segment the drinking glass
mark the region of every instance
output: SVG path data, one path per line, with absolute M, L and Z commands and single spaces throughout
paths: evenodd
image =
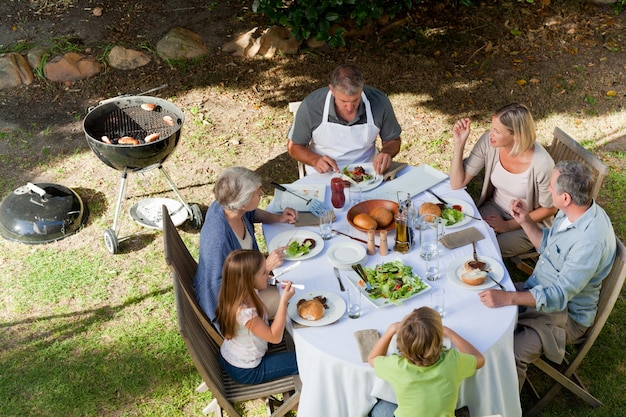
M 348 295 L 348 317 L 354 319 L 359 318 L 361 314 L 361 294 L 359 290 L 355 288 L 351 287 L 347 289 Z
M 432 308 L 439 313 L 441 317 L 445 317 L 445 292 L 444 288 L 436 287 L 432 287 L 430 297 L 431 295 L 431 308 Z
M 429 281 L 434 281 L 438 280 L 440 276 L 439 267 L 439 256 L 434 256 L 425 260 L 426 264 L 426 279 Z
M 361 202 L 362 200 L 362 191 L 361 187 L 351 184 L 349 188 L 348 187 L 349 197 L 349 202 L 351 206 L 355 205 Z
M 320 231 L 320 235 L 323 240 L 328 240 L 332 237 L 333 219 L 333 214 L 334 214 L 332 210 L 328 210 L 324 212 L 319 216 Z
M 439 241 L 445 234 L 445 222 L 441 217 L 430 216 L 421 216 L 419 223 L 419 251 L 420 257 L 424 260 L 430 260 L 436 257 L 438 257 L 439 253 L 438 249 Z

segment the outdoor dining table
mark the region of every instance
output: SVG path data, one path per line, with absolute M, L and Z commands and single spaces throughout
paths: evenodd
M 375 376 L 374 368 L 362 360 L 354 332 L 365 329 L 376 329 L 381 335 L 392 322 L 400 321 L 415 308 L 430 306 L 430 295 L 425 291 L 397 305 L 377 307 L 362 294 L 360 319 L 351 319 L 345 314 L 334 323 L 323 326 L 302 326 L 289 321 L 288 328 L 294 339 L 300 376 L 303 384 L 297 417 L 358 417 L 366 415 L 379 398 L 396 401 L 391 385 Z M 457 408 L 467 405 L 472 416 L 499 414 L 509 417 L 521 416 L 521 410 L 513 348 L 513 336 L 518 310 L 514 307 L 491 309 L 480 303 L 477 290 L 469 288 L 450 278 L 447 270 L 450 266 L 471 258 L 473 253 L 471 244 L 450 250 L 440 246 L 440 278 L 436 281 L 425 281 L 432 287 L 445 288 L 445 314 L 443 322 L 475 346 L 485 357 L 485 366 L 461 383 Z M 362 194 L 362 200 L 388 197 L 391 201 L 398 187 L 406 187 L 416 205 L 423 201 L 437 202 L 425 189 L 429 189 L 442 198 L 461 200 L 473 208 L 476 218 L 480 216 L 469 194 L 464 190 L 451 190 L 447 175 L 426 166 L 404 168 L 393 181 L 383 182 L 375 189 Z M 299 293 L 332 292 L 347 301 L 347 292 L 342 292 L 326 253 L 333 245 L 354 241 L 342 235 L 336 235 L 325 241 L 323 250 L 315 256 L 304 260 L 298 268 L 284 275 L 283 279 L 305 285 L 305 291 L 298 290 L 292 301 L 297 300 Z M 389 255 L 381 256 L 379 252 L 368 257 L 365 266 L 372 267 L 378 264 L 399 259 L 404 263 L 413 267 L 414 272 L 421 277 L 425 277 L 425 265 L 419 256 L 417 246 L 404 255 L 393 251 L 394 235 L 393 229 L 388 235 Z M 485 238 L 477 242 L 478 254 L 502 262 L 494 232 L 483 220 L 472 220 L 456 229 L 448 228 L 447 233 L 471 227 L 478 229 Z M 347 198 L 343 209 L 335 209 L 336 219 L 333 228 L 366 241 L 368 235 L 350 226 L 346 219 L 349 203 Z M 326 185 L 325 204 L 331 208 L 328 188 L 332 174 L 313 174 L 298 180 L 294 185 Z M 267 243 L 280 233 L 296 230 L 293 224 L 264 224 L 263 231 Z M 352 270 L 340 270 L 344 287 L 354 287 L 356 281 L 351 279 Z M 508 290 L 515 290 L 506 268 L 501 264 L 504 274 L 502 282 Z M 296 228 L 318 232 L 316 225 Z M 287 267 L 294 262 L 287 261 L 275 273 Z

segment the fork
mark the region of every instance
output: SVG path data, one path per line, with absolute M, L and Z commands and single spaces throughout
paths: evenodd
M 300 195 L 275 182 L 271 182 L 270 184 L 277 189 L 282 191 L 287 192 L 305 201 L 307 206 L 309 207 L 311 211 L 315 216 L 320 217 L 323 213 L 327 211 L 327 209 L 323 202 L 314 198 L 307 198 Z
M 488 278 L 492 281 L 498 285 L 501 290 L 506 292 L 507 291 L 503 284 L 502 284 L 494 279 L 491 275 L 489 269 L 485 267 L 481 268 L 485 273 L 486 272 Z M 472 241 L 473 249 L 473 257 L 475 261 L 479 262 L 476 249 L 476 241 Z

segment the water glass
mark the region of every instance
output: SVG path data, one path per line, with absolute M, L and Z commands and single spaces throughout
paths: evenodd
M 432 287 L 430 292 L 431 302 L 431 308 L 432 308 L 439 313 L 441 317 L 445 317 L 445 292 L 444 288 Z
M 419 224 L 419 251 L 420 257 L 424 260 L 431 260 L 438 257 L 439 253 L 438 249 L 439 241 L 445 234 L 445 222 L 442 218 L 433 216 L 421 216 Z
M 323 240 L 329 240 L 332 236 L 333 220 L 334 214 L 332 210 L 328 210 L 320 214 L 319 218 L 320 226 L 320 235 Z
M 348 317 L 354 319 L 359 318 L 361 314 L 361 294 L 359 290 L 351 287 L 347 289 L 348 301 Z
M 426 279 L 429 281 L 434 281 L 438 280 L 440 276 L 439 267 L 439 256 L 433 256 L 435 257 L 430 257 L 425 260 L 426 266 Z
M 361 202 L 362 200 L 362 191 L 361 187 L 351 184 L 349 188 L 348 187 L 349 197 L 349 204 L 352 206 L 357 204 Z

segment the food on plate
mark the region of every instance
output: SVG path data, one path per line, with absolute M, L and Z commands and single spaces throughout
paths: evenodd
M 153 133 L 146 136 L 144 140 L 144 142 L 148 143 L 151 142 L 155 141 L 160 138 L 160 133 L 156 132 L 158 133 Z
M 343 168 L 342 173 L 346 176 L 350 178 L 354 181 L 358 183 L 365 181 L 369 181 L 374 178 L 372 175 L 367 173 L 365 169 L 361 166 L 355 166 L 353 169 L 349 170 L 347 166 Z
M 461 274 L 461 280 L 465 283 L 469 285 L 479 285 L 483 283 L 487 277 L 487 272 L 480 269 L 471 269 L 470 271 L 466 271 Z
M 139 140 L 136 139 L 128 136 L 125 136 L 118 139 L 118 144 L 131 145 L 137 145 L 139 144 Z
M 471 259 L 471 260 L 466 261 L 464 264 L 464 268 L 466 272 L 468 272 L 472 270 L 477 269 L 483 270 L 487 268 L 487 264 L 484 262 Z
M 326 303 L 326 298 L 321 296 L 317 296 L 309 300 L 303 298 L 297 302 L 297 307 L 298 315 L 305 320 L 314 321 L 321 319 L 325 313 L 325 309 L 328 309 L 328 305 Z
M 369 267 L 364 268 L 368 281 L 372 288 L 368 292 L 368 296 L 373 299 L 384 298 L 392 302 L 398 302 L 424 290 L 427 286 L 417 275 L 413 274 L 412 267 L 404 264 L 399 260 L 388 262 L 377 265 L 373 268 Z M 363 287 L 365 283 L 359 281 L 359 285 Z
M 419 208 L 419 215 L 423 216 L 429 221 L 435 217 L 441 217 L 442 210 L 437 204 L 430 202 L 424 202 Z
M 381 228 L 385 228 L 391 224 L 394 220 L 394 216 L 392 212 L 387 209 L 383 207 L 375 207 L 368 215 L 373 218 L 377 223 L 377 227 Z
M 164 123 L 169 126 L 174 126 L 174 120 L 171 116 L 167 115 L 163 117 L 163 119 Z
M 364 213 L 358 213 L 353 219 L 353 223 L 359 227 L 365 229 L 369 230 L 372 229 L 377 229 L 378 225 L 377 221 L 369 215 Z
M 462 207 L 459 205 L 455 205 L 451 207 L 445 207 L 441 212 L 441 216 L 444 220 L 447 227 L 455 224 L 463 220 L 464 216 L 462 212 Z
M 112 143 L 109 137 L 105 135 L 101 137 L 101 139 L 103 143 L 112 144 Z
M 141 105 L 141 108 L 147 111 L 153 111 L 156 109 L 157 105 L 153 103 L 145 103 Z
M 307 254 L 315 247 L 316 243 L 314 239 L 308 238 L 302 241 L 294 240 L 288 243 L 287 248 L 285 251 L 285 254 L 290 257 L 299 257 Z

